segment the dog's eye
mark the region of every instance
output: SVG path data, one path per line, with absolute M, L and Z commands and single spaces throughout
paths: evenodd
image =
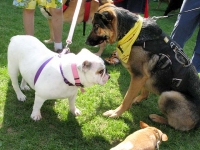
M 102 75 L 104 73 L 104 69 L 103 69 L 98 72 L 98 73 Z
M 100 26 L 99 24 L 94 24 L 94 26 L 97 30 Z

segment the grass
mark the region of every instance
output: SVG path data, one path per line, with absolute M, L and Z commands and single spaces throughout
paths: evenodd
M 79 91 L 76 102 L 77 107 L 82 111 L 82 116 L 74 117 L 69 111 L 67 100 L 53 100 L 45 102 L 41 110 L 43 117 L 41 121 L 35 122 L 29 118 L 32 111 L 34 96 L 34 90 L 26 91 L 27 100 L 24 102 L 19 102 L 16 97 L 7 72 L 7 46 L 11 37 L 18 34 L 24 34 L 22 18 L 22 10 L 12 6 L 12 0 L 1 0 L 0 19 L 0 90 L 0 150 L 84 150 L 107 150 L 114 146 L 124 139 L 126 136 L 139 129 L 139 121 L 141 120 L 160 129 L 168 135 L 169 139 L 167 142 L 163 142 L 159 149 L 164 150 L 197 150 L 200 146 L 199 141 L 200 137 L 198 129 L 187 132 L 180 132 L 168 126 L 157 124 L 150 121 L 147 116 L 151 113 L 160 113 L 157 107 L 157 96 L 152 94 L 150 95 L 149 99 L 144 101 L 139 104 L 134 106 L 117 119 L 112 119 L 101 116 L 107 110 L 116 108 L 121 103 L 129 85 L 130 77 L 128 73 L 121 64 L 114 66 L 107 66 L 111 76 L 111 78 L 106 85 L 102 86 L 97 85 L 87 89 L 84 95 Z M 49 31 L 47 22 L 37 8 L 35 15 L 35 36 L 42 41 L 49 38 Z M 82 36 L 82 24 L 78 24 L 76 28 L 70 48 L 71 52 L 78 53 L 84 46 L 93 52 L 97 52 L 98 48 L 90 47 L 84 44 L 86 37 Z M 161 19 L 157 21 L 160 26 L 166 33 L 170 34 L 176 20 L 176 16 L 165 19 Z M 157 3 L 150 1 L 150 16 L 158 16 L 163 14 L 167 4 L 162 4 L 160 9 L 156 10 Z M 185 46 L 185 51 L 191 58 L 195 44 L 196 31 L 195 33 Z M 111 52 L 115 49 L 115 45 L 107 45 L 102 57 L 109 57 Z M 63 37 L 63 44 L 67 37 L 70 26 L 69 24 L 64 24 Z M 91 25 L 87 25 L 86 35 L 88 35 Z M 54 45 L 51 44 L 46 46 L 52 50 Z

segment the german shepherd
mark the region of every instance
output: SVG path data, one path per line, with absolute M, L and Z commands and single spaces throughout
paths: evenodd
M 107 111 L 102 115 L 110 117 L 118 117 L 125 111 L 131 107 L 132 103 L 137 103 L 147 98 L 150 92 L 160 95 L 158 102 L 158 106 L 161 111 L 167 118 L 154 114 L 149 115 L 150 119 L 156 122 L 169 125 L 178 130 L 187 131 L 199 126 L 200 118 L 200 80 L 197 72 L 190 60 L 183 51 L 178 44 L 162 31 L 162 30 L 152 18 L 142 18 L 141 28 L 140 26 L 136 31 L 140 30 L 135 42 L 131 44 L 129 57 L 125 61 L 123 56 L 120 59 L 123 65 L 129 72 L 131 76 L 130 85 L 121 105 L 115 109 Z M 115 6 L 106 0 L 101 1 L 101 5 L 93 17 L 93 27 L 86 41 L 86 44 L 91 45 L 96 45 L 105 41 L 111 44 L 118 41 L 118 53 L 125 54 L 127 49 L 122 49 L 120 42 L 140 21 L 141 16 L 132 13 L 127 10 Z

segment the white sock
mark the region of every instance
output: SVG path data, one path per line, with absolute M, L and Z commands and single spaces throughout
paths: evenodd
M 58 43 L 55 43 L 54 41 L 54 50 L 57 51 L 59 49 L 63 49 L 62 44 L 62 42 Z

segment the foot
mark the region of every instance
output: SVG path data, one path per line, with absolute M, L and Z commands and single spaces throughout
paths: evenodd
M 115 110 L 110 110 L 105 112 L 104 111 L 103 116 L 104 116 L 112 118 L 116 118 L 120 116 L 119 115 Z
M 40 111 L 33 111 L 31 115 L 31 118 L 35 121 L 37 121 L 41 119 L 42 117 Z
M 104 61 L 108 64 L 115 65 L 120 63 L 120 60 L 118 58 L 117 51 L 114 51 L 111 55 L 111 57 L 107 58 L 104 59 Z
M 77 108 L 70 110 L 72 113 L 73 114 L 76 116 L 77 116 L 81 115 L 81 111 Z
M 19 101 L 25 101 L 26 99 L 26 97 L 21 91 L 17 93 L 17 97 Z
M 149 117 L 152 121 L 163 124 L 168 124 L 168 123 L 167 119 L 156 114 L 150 114 Z
M 27 85 L 22 85 L 24 86 L 20 86 L 21 90 L 30 90 L 30 87 Z

